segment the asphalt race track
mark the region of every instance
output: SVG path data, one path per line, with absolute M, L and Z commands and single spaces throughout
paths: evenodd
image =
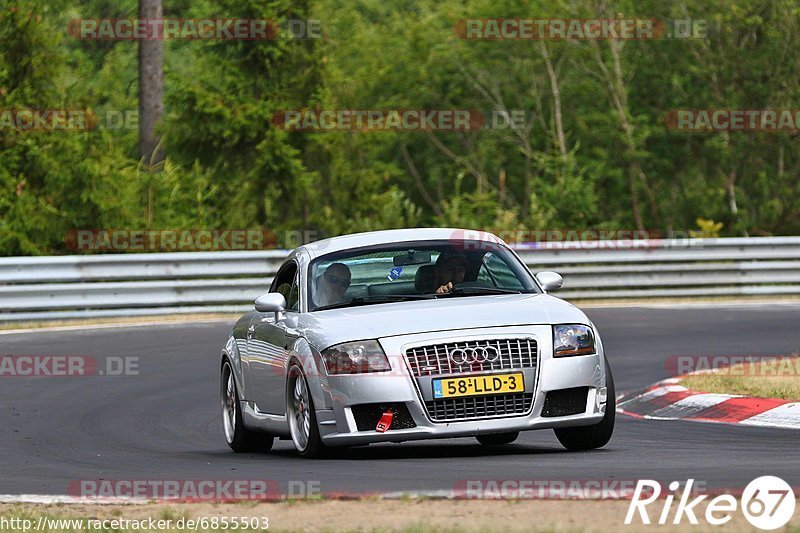
M 714 488 L 740 488 L 759 475 L 774 474 L 782 477 L 793 486 L 800 486 L 800 434 L 796 431 L 674 421 L 647 421 L 618 416 L 614 438 L 604 450 L 572 454 L 563 450 L 550 430 L 523 433 L 515 444 L 490 448 L 468 439 L 377 445 L 340 451 L 329 459 L 314 461 L 296 458 L 290 441 L 278 441 L 271 453 L 237 455 L 229 450 L 222 435 L 218 395 L 218 360 L 230 323 L 113 328 L 0 335 L 0 355 L 39 355 L 138 356 L 140 375 L 75 377 L 0 377 L 0 494 L 66 494 L 70 480 L 93 479 L 139 480 L 266 479 L 279 481 L 283 489 L 293 480 L 319 482 L 323 492 L 374 492 L 450 490 L 460 480 L 590 480 L 631 480 L 650 478 L 663 481 L 697 479 Z M 662 308 L 593 308 L 586 310 L 601 332 L 615 375 L 618 392 L 640 388 L 668 376 L 663 364 L 669 355 L 782 355 L 800 351 L 800 305 Z

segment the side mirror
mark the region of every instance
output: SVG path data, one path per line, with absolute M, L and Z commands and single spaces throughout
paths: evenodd
M 284 312 L 286 305 L 286 301 L 284 295 L 280 293 L 267 293 L 258 297 L 255 301 L 254 306 L 257 311 L 266 313 L 269 312 L 274 312 L 277 321 L 279 318 L 279 314 Z
M 563 284 L 563 279 L 561 275 L 555 272 L 549 271 L 544 271 L 536 274 L 537 280 L 545 291 L 552 291 L 560 289 Z

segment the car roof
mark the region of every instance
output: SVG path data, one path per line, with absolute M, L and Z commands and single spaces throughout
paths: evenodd
M 484 231 L 453 228 L 407 228 L 359 233 L 339 236 L 303 245 L 298 250 L 305 249 L 312 258 L 349 249 L 385 244 L 406 242 L 456 240 L 491 240 L 504 244 L 502 240 L 491 234 Z

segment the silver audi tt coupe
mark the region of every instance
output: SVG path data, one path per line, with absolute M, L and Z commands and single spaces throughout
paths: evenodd
M 559 441 L 571 451 L 598 448 L 608 443 L 614 428 L 615 400 L 613 380 L 598 331 L 582 310 L 547 293 L 561 287 L 562 277 L 550 271 L 533 275 L 511 247 L 489 233 L 452 229 L 402 229 L 347 235 L 300 246 L 289 254 L 266 293 L 255 300 L 254 310 L 238 319 L 221 354 L 221 405 L 224 436 L 236 452 L 269 450 L 275 437 L 292 440 L 301 457 L 320 457 L 331 447 L 435 438 L 474 437 L 486 446 L 511 443 L 524 430 L 553 428 Z

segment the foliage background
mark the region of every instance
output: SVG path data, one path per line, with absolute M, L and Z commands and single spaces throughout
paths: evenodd
M 322 39 L 268 41 L 167 41 L 165 45 L 165 116 L 160 129 L 167 160 L 152 173 L 137 156 L 137 131 L 49 132 L 0 131 L 0 255 L 67 253 L 64 235 L 75 228 L 270 228 L 280 238 L 287 231 L 310 230 L 321 236 L 382 228 L 448 225 L 492 230 L 577 228 L 683 231 L 721 223 L 721 235 L 800 234 L 800 153 L 795 133 L 685 133 L 666 128 L 663 115 L 674 108 L 795 109 L 800 89 L 800 7 L 791 0 L 620 1 L 524 0 L 301 0 L 164 0 L 164 17 L 305 18 L 321 20 Z M 4 0 L 0 5 L 0 109 L 41 108 L 137 110 L 137 44 L 131 41 L 78 41 L 67 34 L 68 21 L 77 18 L 136 18 L 136 0 Z M 529 119 L 524 130 L 485 130 L 477 132 L 285 132 L 269 124 L 276 110 L 314 107 L 369 109 L 524 109 Z M 647 41 L 466 41 L 455 36 L 454 23 L 466 17 L 627 18 L 698 19 L 708 21 L 708 38 Z

